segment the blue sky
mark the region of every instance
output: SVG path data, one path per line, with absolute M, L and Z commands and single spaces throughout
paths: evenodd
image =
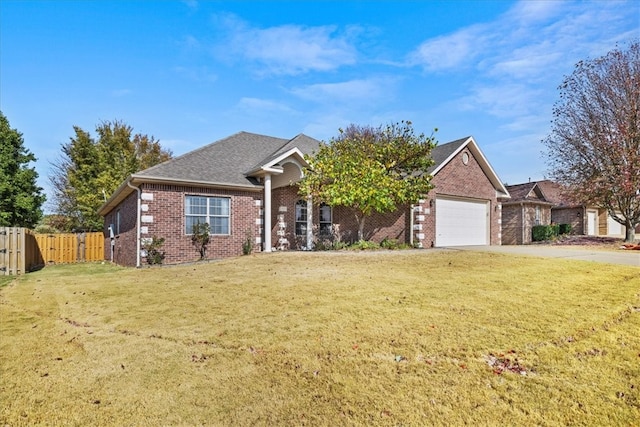
M 415 130 L 429 134 L 436 127 L 439 143 L 473 135 L 502 181 L 512 184 L 545 178 L 546 169 L 540 140 L 548 133 L 552 106 L 558 97 L 557 87 L 579 60 L 597 57 L 640 36 L 640 2 L 632 1 L 320 1 L 1 1 L 0 6 L 0 109 L 24 137 L 26 147 L 36 155 L 39 184 L 47 190 L 51 163 L 72 135 L 74 124 L 92 133 L 101 121 L 123 120 L 137 132 L 153 136 L 178 155 L 242 130 L 286 138 L 302 133 L 327 141 L 349 123 L 375 126 L 403 120 L 412 120 Z

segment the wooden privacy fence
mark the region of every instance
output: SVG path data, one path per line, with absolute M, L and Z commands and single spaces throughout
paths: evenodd
M 0 275 L 14 275 L 23 274 L 48 264 L 81 262 L 86 261 L 99 261 L 104 260 L 104 236 L 102 232 L 72 234 L 68 233 L 54 234 L 37 234 L 27 228 L 9 227 L 0 227 Z

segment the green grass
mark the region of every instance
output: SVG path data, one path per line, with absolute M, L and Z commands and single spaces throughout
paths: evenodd
M 5 425 L 460 425 L 639 425 L 640 415 L 640 268 L 469 252 L 425 250 L 405 251 L 286 253 L 255 255 L 206 264 L 134 270 L 99 264 L 55 266 L 23 276 L 0 289 L 0 424 Z

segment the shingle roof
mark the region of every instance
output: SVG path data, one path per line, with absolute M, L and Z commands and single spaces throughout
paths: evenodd
M 554 204 L 555 206 L 559 207 L 566 206 L 564 207 L 572 206 L 576 206 L 580 204 L 573 200 L 572 200 L 570 196 L 564 187 L 557 183 L 549 180 L 537 181 L 538 185 L 542 190 L 545 195 L 546 199 Z
M 514 185 L 510 185 L 506 186 L 508 191 L 511 196 L 512 201 L 518 201 L 528 199 L 531 194 L 532 190 L 536 187 L 536 182 L 530 182 L 528 183 Z
M 538 182 L 530 182 L 526 183 L 506 186 L 507 189 L 511 198 L 502 200 L 505 204 L 527 202 L 541 204 L 551 205 L 551 202 L 547 199 L 545 194 L 538 185 Z
M 197 182 L 202 183 L 258 186 L 257 180 L 246 176 L 248 172 L 256 169 L 292 149 L 297 148 L 304 154 L 312 154 L 321 146 L 321 142 L 304 134 L 300 134 L 290 140 L 245 132 L 240 132 L 135 174 L 136 178 L 149 178 Z M 435 164 L 428 170 L 429 174 L 449 158 L 470 137 L 466 137 L 437 146 L 431 151 Z
M 432 157 L 434 161 L 434 165 L 430 168 L 429 168 L 428 172 L 431 173 L 436 169 L 444 162 L 462 145 L 471 137 L 466 137 L 460 139 L 449 142 L 442 145 L 437 145 L 432 151 Z
M 312 147 L 317 147 L 320 142 L 305 135 L 299 135 L 291 140 L 244 132 L 240 132 L 150 168 L 134 174 L 134 178 L 141 178 L 188 181 L 200 183 L 223 184 L 238 186 L 259 186 L 255 178 L 247 177 L 246 173 L 294 147 L 299 148 L 303 153 L 312 151 Z

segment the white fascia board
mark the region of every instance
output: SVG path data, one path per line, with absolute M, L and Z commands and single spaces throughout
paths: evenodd
M 308 163 L 305 161 L 303 153 L 297 148 L 293 148 L 266 163 L 246 173 L 246 176 L 261 176 L 267 173 L 279 174 L 283 173 L 283 169 L 279 166 L 274 166 L 282 162 L 289 157 L 292 157 L 292 160 L 301 167 L 309 167 Z
M 469 142 L 473 140 L 470 136 L 465 142 L 458 147 L 445 161 L 441 162 L 438 166 L 430 175 L 434 176 L 446 165 L 466 147 L 469 143 Z
M 309 166 L 305 159 L 303 153 L 297 148 L 295 147 L 282 154 L 268 163 L 262 166 L 262 169 L 273 167 L 273 165 L 280 163 L 285 159 L 289 157 L 294 157 L 301 165 L 305 167 Z
M 470 137 L 462 144 L 444 161 L 432 172 L 432 176 L 434 176 L 464 149 L 468 147 L 491 182 L 498 193 L 502 193 L 502 197 L 510 197 L 509 193 L 506 188 L 502 183 L 497 175 L 473 138 L 474 137 Z
M 470 147 L 470 149 L 479 161 L 481 167 L 492 183 L 496 189 L 498 191 L 505 194 L 505 197 L 510 197 L 509 192 L 501 181 L 489 162 L 480 149 L 474 139 L 471 136 L 466 144 Z

